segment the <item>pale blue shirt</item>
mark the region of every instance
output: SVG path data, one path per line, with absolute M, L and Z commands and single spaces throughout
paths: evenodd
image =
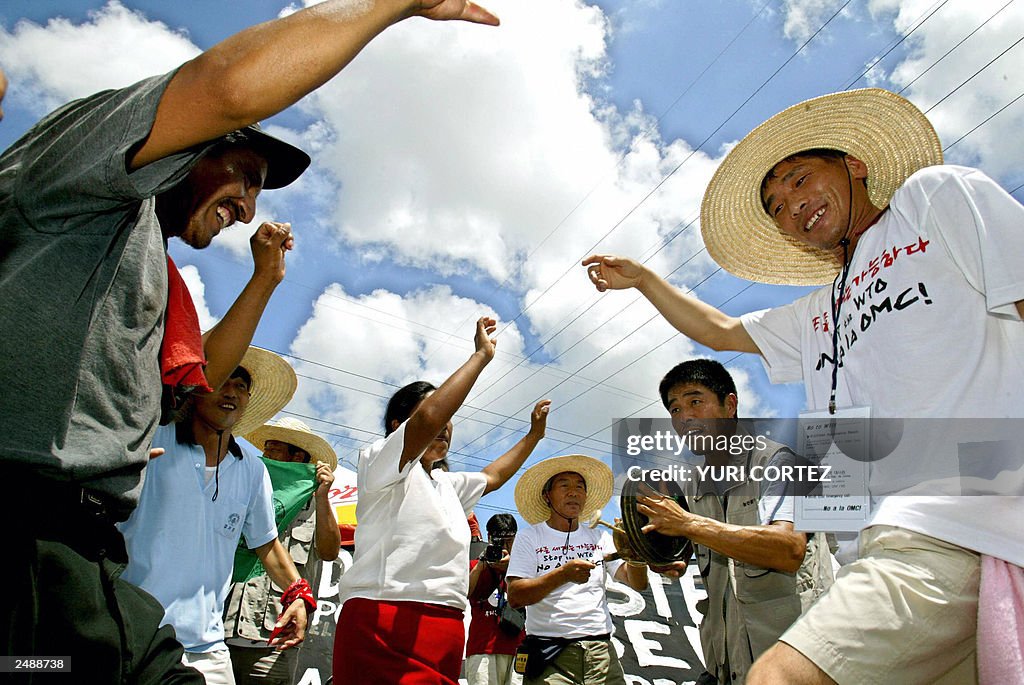
M 166 453 L 150 462 L 144 474 L 144 482 L 139 504 L 129 519 L 118 526 L 125 537 L 129 562 L 121 578 L 142 588 L 154 596 L 165 609 L 163 624 L 172 624 L 178 639 L 188 652 L 205 652 L 224 647 L 223 608 L 232 573 L 235 552 L 242 534 L 249 549 L 258 547 L 277 538 L 271 482 L 265 466 L 260 459 L 245 451 L 240 459 L 229 453 L 220 463 L 218 496 L 214 502 L 215 479 L 205 480 L 205 453 L 199 446 L 178 444 L 173 424 L 158 428 L 152 447 L 163 447 Z

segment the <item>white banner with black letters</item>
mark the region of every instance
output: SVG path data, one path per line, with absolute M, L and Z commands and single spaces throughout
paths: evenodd
M 637 592 L 622 584 L 613 582 L 609 585 L 608 594 L 615 629 L 612 641 L 618 653 L 629 685 L 685 685 L 694 682 L 703 669 L 697 626 L 701 618 L 695 604 L 706 596 L 695 564 L 691 565 L 680 579 L 669 579 L 651 573 L 649 588 L 643 592 Z M 340 608 L 338 604 L 338 581 L 351 562 L 351 554 L 344 549 L 336 562 L 322 562 L 320 577 L 314 587 L 319 606 L 308 628 L 306 641 L 301 648 L 297 678 L 298 685 L 325 685 L 331 673 L 336 621 Z

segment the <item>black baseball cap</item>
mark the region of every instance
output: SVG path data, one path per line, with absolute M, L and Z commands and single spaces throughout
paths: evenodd
M 304 172 L 311 162 L 309 155 L 300 149 L 276 137 L 270 135 L 261 129 L 257 122 L 237 131 L 253 149 L 267 160 L 267 175 L 262 189 L 275 189 L 284 187 L 292 183 Z

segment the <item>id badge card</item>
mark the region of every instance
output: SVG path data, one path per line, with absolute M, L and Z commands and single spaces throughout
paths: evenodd
M 869 491 L 870 406 L 839 408 L 833 415 L 826 410 L 802 412 L 799 416 L 797 438 L 797 454 L 811 462 L 827 468 L 828 472 L 821 480 L 821 494 L 796 497 L 794 528 L 799 531 L 857 532 L 866 526 L 870 518 L 871 502 Z

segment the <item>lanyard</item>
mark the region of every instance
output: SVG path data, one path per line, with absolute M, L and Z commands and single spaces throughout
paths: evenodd
M 836 277 L 840 279 L 839 286 L 839 298 L 836 297 L 835 284 L 834 279 L 831 297 L 831 304 L 833 328 L 832 333 L 832 368 L 830 398 L 828 405 L 829 414 L 836 414 L 836 397 L 839 361 L 838 355 L 839 329 L 842 304 L 845 296 L 846 284 L 849 271 L 849 259 L 848 250 L 850 242 L 846 237 L 840 241 L 843 247 L 843 265 L 841 274 Z
M 836 412 L 836 395 L 839 363 L 838 352 L 840 318 L 843 300 L 845 296 L 846 284 L 849 271 L 849 251 L 850 241 L 848 236 L 852 229 L 852 174 L 844 158 L 843 163 L 848 175 L 848 218 L 846 235 L 839 241 L 843 248 L 843 264 L 840 277 L 838 300 L 836 297 L 834 280 L 831 295 L 831 303 L 833 327 L 832 338 L 832 370 L 830 396 L 828 407 L 829 413 L 833 416 Z

